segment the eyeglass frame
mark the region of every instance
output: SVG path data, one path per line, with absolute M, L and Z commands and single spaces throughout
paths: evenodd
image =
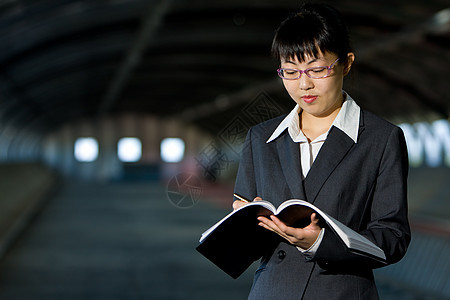
M 321 66 L 309 68 L 304 70 L 292 68 L 278 68 L 277 71 L 279 77 L 286 80 L 296 80 L 300 78 L 301 78 L 302 74 L 307 74 L 305 75 L 312 79 L 320 79 L 328 77 L 331 73 L 331 70 L 335 64 L 339 61 L 339 58 L 337 58 L 331 65 L 327 66 Z M 321 77 L 311 77 L 308 73 L 309 71 L 314 69 L 318 69 L 319 68 L 326 68 L 328 71 L 329 72 L 325 75 Z M 299 76 L 295 78 L 286 78 L 282 76 L 282 71 L 285 70 L 299 71 Z

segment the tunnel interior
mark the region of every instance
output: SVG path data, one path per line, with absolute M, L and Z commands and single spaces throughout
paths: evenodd
M 207 0 L 5 0 L 0 2 L 0 156 L 0 299 L 212 299 L 245 298 L 251 284 L 252 270 L 247 271 L 241 279 L 232 281 L 195 253 L 194 249 L 202 232 L 230 210 L 234 183 L 243 143 L 248 130 L 254 125 L 289 112 L 294 105 L 275 72 L 279 64 L 269 56 L 272 39 L 277 25 L 299 6 L 299 1 Z M 349 0 L 325 1 L 339 9 L 348 21 L 356 62 L 343 87 L 362 107 L 401 127 L 405 133 L 410 164 L 408 197 L 413 239 L 409 253 L 400 263 L 374 271 L 383 299 L 450 299 L 450 184 L 450 100 L 448 95 L 450 51 L 450 5 L 445 0 L 413 0 L 365 2 Z

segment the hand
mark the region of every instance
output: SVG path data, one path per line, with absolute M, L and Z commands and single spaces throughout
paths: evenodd
M 316 240 L 321 230 L 321 228 L 318 223 L 319 223 L 319 219 L 316 214 L 317 213 L 312 213 L 310 219 L 311 217 L 311 223 L 307 226 L 303 228 L 296 228 L 288 226 L 279 219 L 276 216 L 272 215 L 268 218 L 261 216 L 257 218 L 260 222 L 259 225 L 266 229 L 273 231 L 293 245 L 294 245 L 306 250 L 312 246 Z
M 235 200 L 232 205 L 233 209 L 234 210 L 235 210 L 250 203 L 250 202 L 243 201 L 239 200 Z M 253 201 L 259 201 L 263 199 L 260 197 L 255 197 Z

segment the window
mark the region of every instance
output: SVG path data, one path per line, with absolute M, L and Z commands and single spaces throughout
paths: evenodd
M 142 145 L 141 140 L 135 137 L 123 137 L 125 138 L 121 138 L 118 142 L 118 157 L 120 161 L 125 162 L 136 162 L 140 160 L 142 156 Z
M 99 150 L 98 143 L 96 139 L 91 137 L 82 137 L 84 138 L 79 138 L 75 141 L 74 148 L 74 155 L 76 160 L 80 162 L 91 162 L 96 160 L 98 156 Z
M 184 157 L 185 148 L 185 144 L 183 140 L 179 138 L 165 138 L 161 143 L 160 149 L 161 157 L 164 162 L 171 163 L 176 163 L 182 161 Z

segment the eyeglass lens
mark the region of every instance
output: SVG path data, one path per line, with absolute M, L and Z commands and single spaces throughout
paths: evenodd
M 326 76 L 330 73 L 329 72 L 328 68 L 324 67 L 316 67 L 318 68 L 313 68 L 306 70 L 305 71 L 306 75 L 311 78 L 321 78 Z M 289 79 L 296 79 L 300 77 L 300 73 L 298 70 L 292 69 L 280 69 L 280 74 L 282 78 Z

